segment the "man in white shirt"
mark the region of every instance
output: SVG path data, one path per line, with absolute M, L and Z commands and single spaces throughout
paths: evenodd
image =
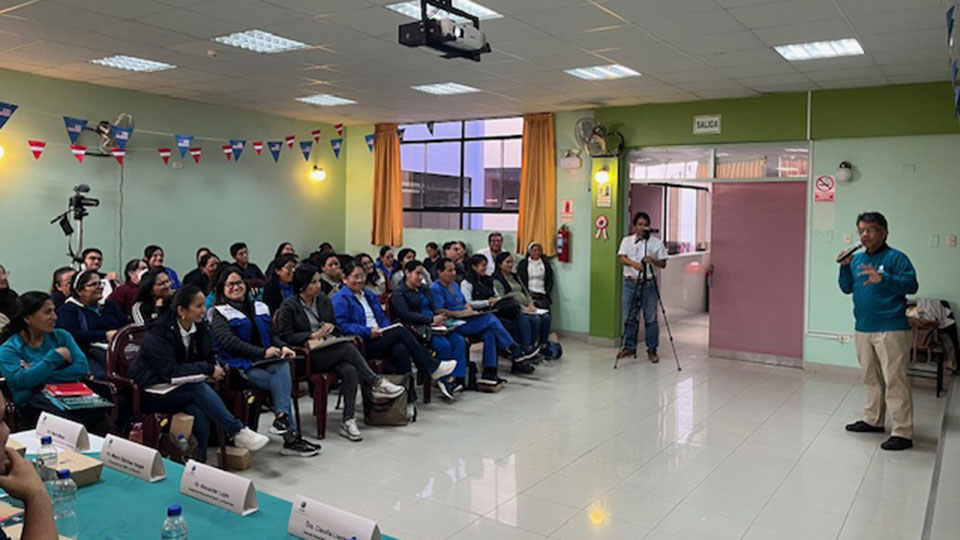
M 645 328 L 645 342 L 649 361 L 656 364 L 659 360 L 657 350 L 659 342 L 659 331 L 657 317 L 658 293 L 656 286 L 654 267 L 663 269 L 666 265 L 667 251 L 662 241 L 658 238 L 650 236 L 650 216 L 644 212 L 638 212 L 633 217 L 634 234 L 622 239 L 618 252 L 619 263 L 623 265 L 624 285 L 622 294 L 623 342 L 617 358 L 636 356 L 638 325 L 638 311 L 642 309 Z
M 494 232 L 489 234 L 488 239 L 488 247 L 478 250 L 477 254 L 483 255 L 488 261 L 486 272 L 486 275 L 491 276 L 493 275 L 496 269 L 495 260 L 498 254 L 502 252 L 503 236 L 500 232 Z

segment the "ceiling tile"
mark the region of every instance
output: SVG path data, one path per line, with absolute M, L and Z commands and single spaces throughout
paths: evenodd
M 713 91 L 709 90 L 696 92 L 697 96 L 703 99 L 726 99 L 748 97 L 756 96 L 759 93 L 747 88 L 740 90 L 717 90 Z
M 838 5 L 845 14 L 849 16 L 859 15 L 889 11 L 902 10 L 907 2 L 904 0 L 837 0 Z M 924 7 L 943 6 L 945 0 L 908 0 L 911 7 L 919 8 Z M 943 9 L 945 13 L 946 8 L 944 5 Z
M 661 42 L 644 30 L 632 25 L 622 25 L 599 30 L 590 30 L 562 36 L 563 39 L 572 43 L 581 48 L 588 50 L 594 50 L 616 48 L 627 46 L 653 46 Z
M 878 86 L 888 84 L 887 78 L 881 75 L 877 77 L 832 80 L 819 82 L 819 86 L 824 89 L 855 88 L 861 87 Z
M 592 4 L 579 5 L 535 12 L 516 16 L 516 19 L 553 35 L 563 35 L 590 29 L 614 26 L 623 22 Z
M 851 37 L 855 37 L 855 32 L 842 17 L 814 22 L 808 22 L 754 29 L 754 34 L 765 43 L 772 46 L 776 45 L 824 41 Z
M 903 75 L 888 75 L 888 78 L 892 84 L 904 84 L 928 82 L 945 81 L 949 81 L 949 74 L 944 73 L 943 70 L 938 70 L 929 72 Z
M 512 18 L 505 17 L 503 18 L 482 21 L 481 28 L 488 42 L 493 46 L 503 43 L 533 39 L 547 36 L 547 34 L 541 30 Z
M 267 4 L 277 6 L 310 15 L 321 15 L 332 14 L 366 8 L 369 4 L 356 0 L 263 0 Z
M 861 43 L 868 52 L 892 51 L 922 47 L 941 48 L 946 48 L 944 28 L 933 28 L 932 29 L 880 34 L 871 36 L 865 36 L 860 39 Z
M 664 82 L 672 84 L 676 84 L 692 82 L 724 80 L 729 77 L 722 72 L 709 68 L 686 71 L 682 71 L 658 75 L 657 77 Z
M 527 40 L 493 45 L 495 49 L 527 59 L 534 59 L 540 57 L 554 56 L 560 54 L 572 54 L 580 51 L 580 49 L 570 43 L 554 37 L 544 37 Z
M 716 67 L 727 67 L 751 64 L 772 64 L 779 63 L 784 61 L 772 48 L 760 48 L 744 51 L 720 52 L 712 54 L 707 54 L 699 55 L 696 57 L 708 65 Z
M 724 90 L 746 90 L 745 86 L 739 82 L 729 79 L 724 80 L 682 83 L 677 85 L 680 88 L 686 91 L 697 93 L 701 91 Z
M 54 3 L 104 14 L 123 19 L 129 19 L 169 10 L 171 6 L 149 0 L 50 0 Z
M 612 0 L 601 5 L 606 8 L 635 24 L 642 26 L 648 21 L 680 16 L 707 13 L 721 14 L 723 10 L 712 0 Z
M 344 26 L 374 36 L 392 32 L 394 36 L 398 35 L 397 28 L 402 24 L 413 22 L 413 20 L 390 10 L 380 7 L 372 7 L 365 9 L 357 10 L 323 17 L 324 21 Z
M 506 15 L 515 15 L 586 3 L 586 0 L 480 0 L 476 0 L 481 4 L 499 13 Z M 380 3 L 387 4 L 396 2 L 398 0 L 374 0 Z M 484 23 L 482 21 L 481 29 Z
M 879 67 L 861 67 L 863 68 L 841 69 L 810 72 L 805 74 L 809 79 L 819 83 L 839 80 L 862 79 L 883 77 L 883 73 Z
M 730 9 L 729 13 L 751 29 L 814 21 L 826 20 L 838 18 L 841 14 L 832 0 L 786 0 Z
M 668 40 L 681 50 L 692 55 L 701 55 L 711 53 L 720 53 L 761 48 L 765 45 L 751 31 L 741 31 L 722 34 L 709 35 L 701 37 L 676 41 Z
M 773 75 L 789 73 L 796 73 L 797 71 L 791 64 L 784 61 L 769 63 L 747 64 L 726 67 L 717 68 L 723 73 L 733 78 L 737 79 L 745 77 L 756 77 L 768 75 Z
M 301 18 L 304 14 L 257 0 L 209 0 L 187 7 L 190 11 L 203 14 L 224 20 L 245 25 L 249 28 L 258 28 L 264 25 L 271 25 Z
M 927 47 L 929 48 L 910 49 L 895 51 L 888 51 L 874 52 L 872 55 L 878 64 L 884 65 L 895 64 L 919 62 L 941 62 L 946 66 L 948 59 L 948 49 L 945 47 Z
M 229 22 L 218 17 L 213 17 L 182 9 L 175 9 L 137 19 L 138 21 L 148 25 L 175 31 L 201 38 L 207 39 L 248 29 L 246 25 L 234 22 Z
M 948 78 L 949 74 L 949 69 L 945 63 L 939 62 L 925 62 L 921 63 L 915 63 L 891 65 L 881 67 L 883 73 L 889 76 L 896 75 L 904 75 L 928 73 L 934 73 L 941 70 L 944 74 L 944 78 Z
M 888 11 L 851 17 L 851 21 L 861 36 L 878 35 L 916 30 L 939 29 L 945 34 L 945 10 L 942 6 L 906 9 L 897 11 Z
M 819 71 L 869 67 L 877 65 L 871 56 L 867 55 L 861 55 L 859 56 L 853 56 L 810 60 L 791 63 L 798 71 L 805 72 L 814 72 Z
M 708 35 L 720 34 L 745 30 L 744 26 L 734 18 L 727 14 L 722 13 L 699 13 L 641 22 L 637 23 L 656 37 L 673 42 L 682 41 L 688 39 L 693 39 Z

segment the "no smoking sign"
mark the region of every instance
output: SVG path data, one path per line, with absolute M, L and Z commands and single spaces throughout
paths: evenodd
M 836 186 L 836 181 L 834 177 L 830 175 L 822 175 L 816 178 L 814 188 L 814 202 L 835 202 Z

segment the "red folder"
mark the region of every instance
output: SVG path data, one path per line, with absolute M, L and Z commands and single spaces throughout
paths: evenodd
M 71 397 L 92 395 L 94 392 L 82 382 L 72 383 L 50 384 L 45 386 L 45 390 L 51 395 L 55 397 Z

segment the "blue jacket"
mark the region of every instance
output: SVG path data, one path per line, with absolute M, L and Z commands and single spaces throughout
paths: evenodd
M 44 385 L 52 383 L 81 381 L 88 373 L 88 364 L 85 356 L 71 335 L 65 330 L 55 329 L 52 333 L 45 335 L 42 344 L 36 348 L 27 346 L 19 334 L 13 335 L 0 346 L 0 370 L 6 379 L 15 404 L 25 404 L 35 394 L 40 392 Z M 71 361 L 69 365 L 55 349 L 59 347 L 65 347 L 70 351 Z M 22 367 L 21 361 L 26 362 L 29 367 Z
M 244 312 L 228 304 L 215 305 L 208 313 L 208 318 L 211 324 L 216 343 L 216 348 L 221 359 L 231 367 L 246 370 L 250 369 L 252 360 L 258 360 L 263 358 L 267 348 L 271 346 L 271 337 L 272 319 L 268 307 L 263 302 L 254 302 L 254 319 L 259 337 L 258 343 L 254 341 L 251 320 Z
M 106 330 L 118 330 L 127 324 L 127 318 L 116 304 L 109 302 L 95 308 L 86 307 L 70 296 L 57 310 L 57 318 L 56 326 L 69 332 L 76 341 L 81 350 L 88 351 L 93 343 L 106 343 Z
M 164 267 L 164 269 L 170 279 L 171 285 L 171 289 L 174 290 L 181 288 L 182 284 L 177 274 L 173 269 L 168 267 Z
M 466 309 L 466 301 L 458 286 L 454 284 L 451 291 L 439 281 L 435 281 L 431 286 L 431 290 L 438 309 L 444 309 L 454 311 L 460 311 Z
M 915 270 L 908 257 L 900 251 L 885 245 L 874 254 L 863 252 L 855 254 L 850 265 L 840 265 L 839 282 L 841 290 L 846 294 L 853 294 L 855 322 L 855 329 L 859 332 L 878 332 L 908 330 L 910 326 L 906 316 L 906 295 L 916 293 L 919 287 Z M 882 282 L 873 284 L 866 284 L 867 277 L 859 274 L 862 265 L 872 265 L 882 276 Z
M 338 326 L 343 334 L 358 335 L 369 341 L 371 335 L 371 329 L 366 324 L 366 315 L 363 307 L 353 292 L 348 287 L 343 287 L 331 297 Z M 364 289 L 363 293 L 375 315 L 379 326 L 383 328 L 391 324 L 381 307 L 377 296 L 372 292 Z

